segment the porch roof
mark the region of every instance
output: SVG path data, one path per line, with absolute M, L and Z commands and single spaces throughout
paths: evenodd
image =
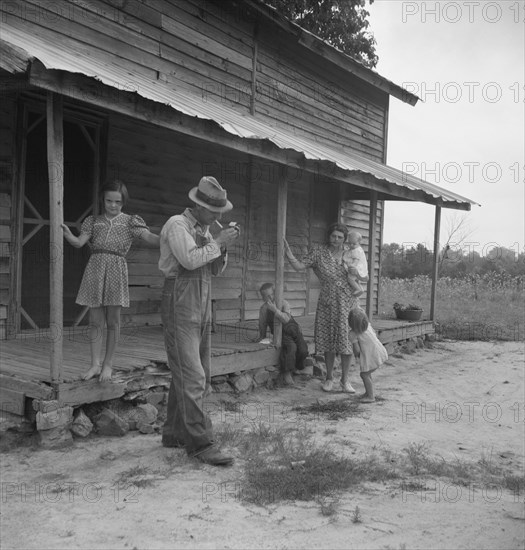
M 286 129 L 274 127 L 249 114 L 242 114 L 222 104 L 210 101 L 193 93 L 160 80 L 152 80 L 142 75 L 131 73 L 122 67 L 118 55 L 106 55 L 103 59 L 89 54 L 79 45 L 78 49 L 63 48 L 40 37 L 3 24 L 0 29 L 0 69 L 14 74 L 28 72 L 33 62 L 38 60 L 48 69 L 87 76 L 124 93 L 135 93 L 144 98 L 167 106 L 187 116 L 214 122 L 230 134 L 246 140 L 267 140 L 283 150 L 291 150 L 303 156 L 306 161 L 329 162 L 348 173 L 364 176 L 351 181 L 353 185 L 367 189 L 372 180 L 382 199 L 398 199 L 428 202 L 445 207 L 469 210 L 474 201 L 415 177 L 400 170 L 358 155 L 353 150 L 343 147 L 337 149 L 294 134 Z M 91 98 L 87 97 L 81 99 L 89 103 Z

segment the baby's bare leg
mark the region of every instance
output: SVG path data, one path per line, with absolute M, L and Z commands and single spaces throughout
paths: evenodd
M 360 283 L 357 279 L 353 277 L 348 277 L 348 281 L 353 291 L 353 296 L 358 296 L 364 293 L 364 289 Z

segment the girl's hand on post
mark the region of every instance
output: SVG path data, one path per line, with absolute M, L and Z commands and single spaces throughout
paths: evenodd
M 290 260 L 292 260 L 293 256 L 289 245 L 286 239 L 283 239 L 284 246 L 284 250 L 286 257 Z
M 64 236 L 68 241 L 72 236 L 73 238 L 73 235 L 69 227 L 65 224 L 61 224 L 61 227 L 63 231 Z

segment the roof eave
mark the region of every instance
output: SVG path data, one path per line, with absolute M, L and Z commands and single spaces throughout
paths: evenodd
M 300 45 L 320 56 L 377 88 L 414 107 L 420 98 L 371 69 L 323 40 L 314 34 L 306 30 L 277 12 L 275 9 L 260 0 L 243 0 L 243 3 L 249 5 L 255 12 L 283 28 L 286 32 L 294 35 Z

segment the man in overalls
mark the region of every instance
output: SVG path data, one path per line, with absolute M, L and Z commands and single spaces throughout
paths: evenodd
M 230 465 L 233 461 L 232 457 L 224 456 L 213 444 L 212 425 L 203 408 L 203 401 L 211 386 L 211 276 L 219 273 L 225 266 L 226 247 L 234 242 L 239 236 L 239 229 L 231 227 L 224 229 L 213 239 L 208 226 L 221 219 L 222 214 L 232 209 L 233 205 L 227 198 L 227 194 L 214 177 L 206 176 L 188 193 L 195 206 L 168 220 L 161 231 L 159 268 L 166 277 L 162 296 L 161 311 L 165 343 L 172 379 L 168 398 L 167 419 L 163 429 L 162 444 L 167 447 L 186 447 L 187 454 L 211 465 Z

